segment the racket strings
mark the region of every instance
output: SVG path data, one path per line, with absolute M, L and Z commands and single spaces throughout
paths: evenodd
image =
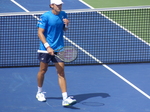
M 77 55 L 77 50 L 75 48 L 71 47 L 64 47 L 63 50 L 64 51 L 58 52 L 57 56 L 58 56 L 65 62 L 70 62 L 76 59 Z

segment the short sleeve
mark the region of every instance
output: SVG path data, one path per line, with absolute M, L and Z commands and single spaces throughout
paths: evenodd
M 44 15 L 42 15 L 38 21 L 37 26 L 39 28 L 45 29 L 47 22 L 47 17 Z
M 67 14 L 66 12 L 62 11 L 62 14 L 64 19 L 68 19 Z
M 68 18 L 67 15 L 67 13 L 64 13 L 64 17 L 67 18 Z

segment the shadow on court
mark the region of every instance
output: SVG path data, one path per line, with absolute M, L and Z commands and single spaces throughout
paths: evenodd
M 100 97 L 105 98 L 110 97 L 110 95 L 106 93 L 90 93 L 86 94 L 82 94 L 76 95 L 74 97 L 77 101 L 77 103 L 79 103 L 90 98 L 95 97 Z
M 86 93 L 88 94 L 84 94 L 74 95 L 74 97 L 77 101 L 77 103 L 79 103 L 90 98 L 95 97 L 99 97 L 106 98 L 111 96 L 107 93 Z M 61 97 L 46 97 L 46 99 L 58 99 L 59 100 L 63 98 Z
M 74 95 L 74 98 L 78 101 L 74 104 L 81 103 L 81 101 L 83 105 L 94 106 L 103 106 L 104 104 L 103 103 L 95 102 L 83 102 L 86 100 L 90 98 L 97 97 L 99 97 L 106 98 L 111 96 L 107 93 L 86 93 L 88 94 L 84 94 Z M 63 98 L 61 97 L 46 97 L 46 99 L 51 99 L 60 100 Z M 74 105 L 75 104 L 71 105 L 64 108 L 77 109 L 81 109 L 79 108 L 74 106 Z

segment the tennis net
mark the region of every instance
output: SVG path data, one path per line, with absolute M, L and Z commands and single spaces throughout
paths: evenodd
M 64 33 L 64 40 L 66 46 L 75 46 L 78 51 L 78 57 L 75 61 L 65 64 L 68 65 L 103 64 L 128 63 L 137 63 L 150 62 L 150 40 L 149 36 L 150 36 L 150 6 L 144 6 L 142 7 L 136 7 L 114 8 L 93 9 L 81 10 L 66 10 L 68 17 L 70 21 L 69 30 Z M 37 35 L 37 28 L 36 26 L 38 18 L 46 11 L 41 12 L 15 13 L 8 14 L 0 13 L 0 67 L 12 67 L 35 66 L 39 66 L 39 62 L 37 58 L 37 50 L 39 46 L 39 39 Z M 50 65 L 54 65 L 51 62 Z

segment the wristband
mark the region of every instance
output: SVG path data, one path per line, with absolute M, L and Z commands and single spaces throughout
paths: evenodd
M 44 44 L 45 48 L 49 47 L 50 46 L 47 42 L 45 43 Z

